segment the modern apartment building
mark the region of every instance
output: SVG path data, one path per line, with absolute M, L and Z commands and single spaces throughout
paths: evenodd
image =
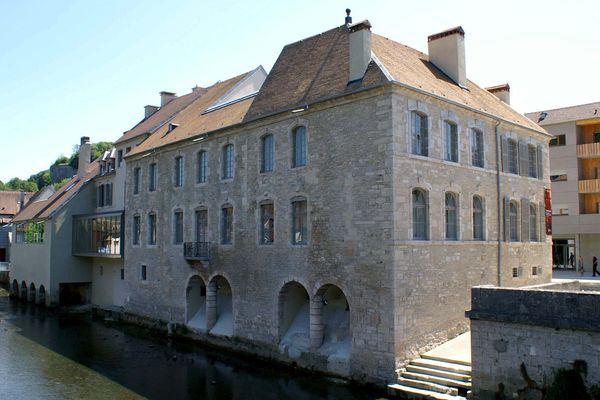
M 591 272 L 593 255 L 600 258 L 600 102 L 529 113 L 525 115 L 555 136 L 550 142 L 550 175 L 552 194 L 553 267 L 561 269 L 575 269 L 579 255 L 583 257 L 585 271 Z
M 192 336 L 217 344 L 348 377 L 377 382 L 395 381 L 395 369 L 424 349 L 466 330 L 471 286 L 482 284 L 517 286 L 550 281 L 550 241 L 546 235 L 544 195 L 549 186 L 547 132 L 508 106 L 507 85 L 485 90 L 466 78 L 464 32 L 460 26 L 428 37 L 429 55 L 370 32 L 370 22 L 349 23 L 285 46 L 265 81 L 261 68 L 218 83 L 126 155 L 125 235 L 125 278 L 128 298 L 123 307 L 128 313 L 182 327 Z

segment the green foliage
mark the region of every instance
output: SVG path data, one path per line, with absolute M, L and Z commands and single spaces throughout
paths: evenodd
M 71 178 L 65 178 L 59 182 L 54 184 L 54 189 L 57 190 L 59 189 L 67 183 L 70 179 Z
M 0 179 L 0 191 L 4 191 L 8 189 L 5 189 L 5 185 Z
M 38 191 L 38 187 L 36 182 L 31 181 L 27 180 L 22 180 L 17 177 L 13 178 L 4 185 L 4 190 L 11 191 L 15 191 L 34 192 Z
M 591 386 L 590 391 L 591 399 L 594 400 L 600 400 L 600 385 L 598 384 Z
M 33 222 L 26 225 L 24 234 L 26 243 L 39 243 L 43 242 L 44 230 L 44 222 Z
M 46 170 L 33 175 L 32 174 L 28 180 L 28 181 L 36 183 L 38 188 L 42 188 L 51 184 L 52 182 L 50 171 Z
M 62 155 L 58 157 L 53 164 L 55 166 L 60 165 L 64 165 L 69 163 L 69 158 L 63 155 Z
M 113 146 L 111 142 L 99 142 L 91 144 L 91 154 L 90 161 L 94 160 L 101 156 L 104 152 L 110 150 Z M 78 168 L 79 148 L 77 145 L 74 149 L 73 153 L 70 158 L 68 164 L 72 167 L 76 169 Z
M 582 375 L 587 374 L 587 364 L 581 360 L 576 360 L 572 369 L 559 369 L 555 374 L 553 382 L 548 388 L 544 397 L 544 400 L 592 400 L 585 385 Z

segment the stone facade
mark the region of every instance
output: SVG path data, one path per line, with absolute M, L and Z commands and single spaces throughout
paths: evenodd
M 600 285 L 575 282 L 561 284 L 540 285 L 524 289 L 508 289 L 489 287 L 473 288 L 472 309 L 469 313 L 471 321 L 473 395 L 477 399 L 495 399 L 501 383 L 507 398 L 515 397 L 521 392 L 532 391 L 532 385 L 525 380 L 522 365 L 530 379 L 540 388 L 549 387 L 558 368 L 571 369 L 575 360 L 583 360 L 587 365 L 586 385 L 600 384 L 600 366 L 598 356 L 600 345 L 599 314 L 597 304 L 600 293 Z M 539 397 L 541 392 L 533 390 Z
M 380 382 L 395 380 L 395 369 L 418 352 L 468 329 L 464 313 L 469 307 L 469 288 L 474 285 L 499 282 L 503 285 L 517 286 L 550 280 L 550 247 L 544 235 L 539 242 L 498 242 L 498 190 L 496 166 L 496 119 L 426 95 L 391 84 L 318 104 L 299 114 L 281 114 L 210 134 L 203 140 L 181 142 L 127 161 L 127 187 L 132 188 L 134 167 L 142 168 L 141 194 L 126 193 L 126 235 L 131 235 L 134 216 L 141 217 L 141 245 L 126 244 L 125 265 L 129 296 L 124 308 L 127 312 L 188 326 L 195 334 L 210 340 L 224 336 L 236 338 L 221 344 L 257 352 L 277 359 L 357 379 Z M 310 304 L 310 347 L 293 354 L 281 348 L 285 285 L 297 281 L 306 291 Z M 210 262 L 190 263 L 183 256 L 183 245 L 173 243 L 174 211 L 184 212 L 184 242 L 194 241 L 194 211 L 206 208 L 211 255 Z M 536 204 L 542 200 L 543 190 L 548 184 L 547 160 L 544 156 L 543 179 L 500 173 L 500 198 L 529 199 Z M 409 120 L 412 109 L 426 114 L 430 122 L 430 158 L 409 154 Z M 428 192 L 429 240 L 412 240 L 412 189 L 421 188 Z M 332 285 L 340 289 L 348 304 L 349 326 L 340 334 L 327 318 L 327 289 Z M 291 245 L 291 201 L 301 195 L 308 203 L 308 240 L 306 245 Z M 442 161 L 441 123 L 448 118 L 458 125 L 460 152 L 459 163 Z M 444 240 L 444 193 L 448 190 L 459 196 L 459 240 Z M 226 286 L 232 302 L 232 333 L 225 335 L 211 331 L 219 305 L 219 291 Z M 273 201 L 275 218 L 274 244 L 259 245 L 259 205 L 266 200 Z M 299 126 L 306 127 L 308 137 L 307 166 L 292 169 L 292 131 Z M 204 286 L 206 314 L 201 327 L 190 326 L 190 294 L 195 291 L 192 280 Z M 472 241 L 472 195 L 480 195 L 485 201 L 485 241 Z M 469 133 L 474 126 L 484 132 L 485 156 L 484 169 L 470 166 Z M 546 138 L 540 134 L 502 121 L 498 133 L 538 142 L 547 156 Z M 260 173 L 261 139 L 267 133 L 274 135 L 274 172 Z M 233 205 L 233 244 L 219 245 L 222 206 Z M 235 171 L 232 179 L 221 179 L 223 146 L 230 143 L 235 147 Z M 195 184 L 197 152 L 208 151 L 208 182 Z M 150 163 L 157 163 L 159 175 L 158 191 L 148 193 L 147 176 Z M 184 158 L 184 186 L 174 187 L 174 160 L 178 155 Z M 157 213 L 157 245 L 148 245 L 148 214 Z M 348 356 L 333 352 L 335 336 L 351 338 Z M 540 274 L 532 275 L 531 266 L 542 266 Z M 512 267 L 519 269 L 519 276 L 512 278 Z

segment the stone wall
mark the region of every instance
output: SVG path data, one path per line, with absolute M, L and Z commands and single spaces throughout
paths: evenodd
M 600 300 L 600 285 L 582 285 L 576 282 L 568 282 L 563 285 L 555 284 L 516 289 L 489 287 L 478 287 L 472 289 L 472 309 L 469 313 L 471 324 L 473 393 L 476 399 L 494 399 L 500 384 L 504 385 L 504 392 L 509 399 L 528 387 L 521 367 L 523 363 L 528 377 L 540 387 L 548 386 L 552 381 L 556 370 L 560 368 L 571 368 L 575 360 L 584 360 L 587 365 L 586 385 L 600 384 L 600 310 L 597 305 Z

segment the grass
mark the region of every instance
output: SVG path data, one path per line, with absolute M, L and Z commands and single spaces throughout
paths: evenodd
M 0 297 L 7 297 L 9 296 L 9 292 L 5 289 L 1 287 L 0 288 Z

